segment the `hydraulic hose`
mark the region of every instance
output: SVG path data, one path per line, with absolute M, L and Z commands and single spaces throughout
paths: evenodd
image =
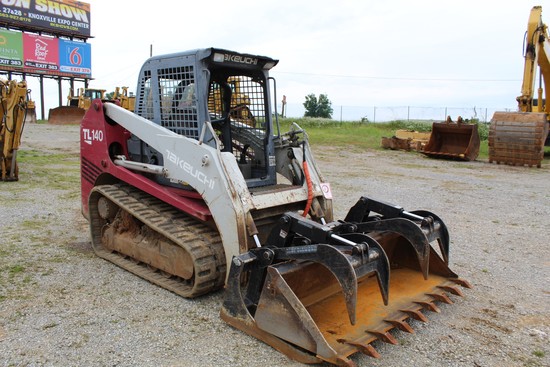
M 313 199 L 313 187 L 311 179 L 307 162 L 304 154 L 303 168 L 307 186 L 308 194 L 306 206 L 303 213 L 303 217 L 307 216 L 311 207 Z

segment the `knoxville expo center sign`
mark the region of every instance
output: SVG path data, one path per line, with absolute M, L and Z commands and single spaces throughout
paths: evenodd
M 90 4 L 72 0 L 0 0 L 0 27 L 5 25 L 7 29 L 0 28 L 0 70 L 12 70 L 58 76 L 64 76 L 91 77 L 91 44 L 82 41 L 90 37 Z M 52 34 L 53 36 L 31 33 L 27 31 Z M 70 36 L 72 40 L 59 38 L 58 36 Z
M 0 0 L 0 23 L 5 23 L 14 27 L 18 27 L 27 30 L 45 31 L 54 34 L 67 35 L 82 38 L 87 38 L 91 37 L 90 28 L 90 4 L 72 0 Z

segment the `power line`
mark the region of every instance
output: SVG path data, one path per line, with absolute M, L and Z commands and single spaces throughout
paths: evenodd
M 427 78 L 405 77 L 396 77 L 376 76 L 354 75 L 325 74 L 314 73 L 295 72 L 273 71 L 274 74 L 278 73 L 282 74 L 310 76 L 323 77 L 346 78 L 361 79 L 384 80 L 418 81 L 440 81 L 463 82 L 522 82 L 518 79 L 481 79 L 459 78 Z

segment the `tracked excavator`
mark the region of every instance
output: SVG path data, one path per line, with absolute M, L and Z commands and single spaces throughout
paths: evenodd
M 546 95 L 550 89 L 550 42 L 547 25 L 542 22 L 542 6 L 534 6 L 531 11 L 528 22 L 524 47 L 524 69 L 521 95 L 516 98 L 518 103 L 518 112 L 495 112 L 491 121 L 488 143 L 489 147 L 489 162 L 503 163 L 511 165 L 524 165 L 540 167 L 544 156 L 544 146 L 550 146 L 550 140 L 548 135 L 550 123 L 550 105 Z M 535 87 L 537 80 L 537 71 L 539 71 L 539 87 L 535 96 Z
M 438 311 L 438 302 L 452 303 L 453 295 L 462 295 L 461 288 L 471 286 L 449 268 L 450 241 L 447 227 L 439 216 L 426 210 L 407 211 L 402 207 L 366 196 L 360 197 L 343 220 L 334 220 L 331 188 L 315 163 L 306 132 L 294 123 L 287 132 L 282 132 L 277 119 L 275 81 L 268 73 L 279 61 L 268 57 L 210 48 L 149 58 L 139 73 L 135 113 L 111 103 L 95 99 L 81 122 L 81 168 L 82 210 L 90 225 L 92 245 L 96 254 L 145 279 L 184 297 L 193 298 L 225 287 L 221 316 L 227 323 L 263 341 L 295 360 L 305 363 L 327 362 L 335 365 L 354 366 L 353 355 L 359 352 L 375 357 L 380 356 L 371 343 L 376 340 L 396 344 L 392 329 L 414 332 L 407 319 L 426 321 L 425 310 Z M 234 111 L 231 82 L 239 80 L 239 93 L 247 96 L 246 106 L 255 123 Z
M 21 81 L 0 79 L 0 147 L 1 181 L 17 181 L 19 177 L 19 171 L 17 161 L 17 155 L 21 142 L 21 138 L 25 122 L 25 116 L 27 108 L 28 92 L 26 81 Z

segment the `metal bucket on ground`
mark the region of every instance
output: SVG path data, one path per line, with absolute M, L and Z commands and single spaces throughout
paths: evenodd
M 431 136 L 429 141 L 424 148 L 423 153 L 430 157 L 439 158 L 455 159 L 467 161 L 475 160 L 479 154 L 480 140 L 478 130 L 478 126 L 475 124 L 464 123 L 463 119 L 460 116 L 455 123 L 448 117 L 446 122 L 433 123 Z

